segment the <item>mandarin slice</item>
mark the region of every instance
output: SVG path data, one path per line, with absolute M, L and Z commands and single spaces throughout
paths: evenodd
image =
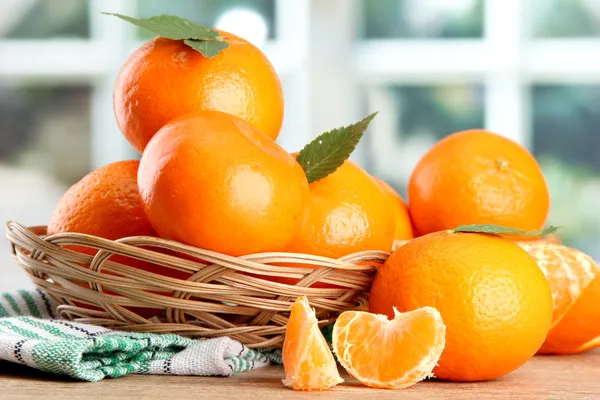
M 315 312 L 310 306 L 306 297 L 301 295 L 292 306 L 290 316 L 287 324 L 282 356 L 285 373 L 284 385 L 296 390 L 322 390 L 330 388 L 344 381 L 339 374 L 336 362 L 323 335 L 319 329 Z
M 424 307 L 413 311 L 401 313 L 394 309 L 395 317 L 390 321 L 387 316 L 358 311 L 347 311 L 340 315 L 333 328 L 333 347 L 339 361 L 348 373 L 367 386 L 377 388 L 398 389 L 410 386 L 430 376 L 440 357 L 445 345 L 445 326 L 438 311 L 431 307 Z

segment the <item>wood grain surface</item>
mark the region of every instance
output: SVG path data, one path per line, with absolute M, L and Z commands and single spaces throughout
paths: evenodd
M 424 381 L 410 388 L 397 391 L 380 390 L 364 387 L 345 374 L 346 383 L 324 392 L 296 392 L 282 387 L 283 369 L 279 366 L 273 366 L 228 378 L 207 377 L 152 376 L 132 375 L 117 379 L 109 379 L 96 383 L 88 383 L 59 378 L 7 362 L 0 362 L 0 400 L 23 399 L 127 399 L 131 398 L 148 399 L 173 399 L 177 400 L 196 399 L 259 399 L 280 398 L 373 399 L 398 399 L 407 400 L 442 399 L 446 400 L 461 399 L 520 399 L 527 400 L 600 399 L 600 351 L 594 351 L 572 356 L 537 356 L 520 369 L 496 381 L 472 383 L 455 383 L 436 381 Z

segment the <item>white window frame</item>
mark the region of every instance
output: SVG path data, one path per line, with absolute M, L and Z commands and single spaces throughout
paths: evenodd
M 600 83 L 600 38 L 582 39 L 531 39 L 528 20 L 531 2 L 522 0 L 485 0 L 484 38 L 480 40 L 422 40 L 418 39 L 356 40 L 358 0 L 276 0 L 277 39 L 267 42 L 263 48 L 282 78 L 286 92 L 286 116 L 280 142 L 287 150 L 294 151 L 323 131 L 361 119 L 361 91 L 365 91 L 368 110 L 381 112 L 372 125 L 370 146 L 362 146 L 353 157 L 360 162 L 370 159 L 376 167 L 401 162 L 397 156 L 402 146 L 397 134 L 400 128 L 396 119 L 393 100 L 386 87 L 390 85 L 434 85 L 452 83 L 483 84 L 485 88 L 485 127 L 529 146 L 531 138 L 528 85 L 534 83 Z M 91 37 L 87 39 L 0 40 L 0 82 L 32 78 L 40 82 L 72 84 L 87 82 L 92 85 L 91 117 L 92 151 L 91 168 L 135 155 L 120 133 L 112 114 L 112 92 L 115 76 L 127 57 L 140 43 L 132 40 L 132 27 L 115 18 L 101 15 L 100 10 L 135 15 L 134 0 L 90 0 Z

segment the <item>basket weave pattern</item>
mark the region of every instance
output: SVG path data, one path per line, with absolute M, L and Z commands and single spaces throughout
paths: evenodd
M 321 327 L 333 323 L 338 314 L 365 302 L 377 265 L 384 262 L 389 253 L 378 251 L 361 252 L 338 259 L 291 253 L 266 253 L 234 257 L 168 240 L 149 237 L 131 237 L 114 241 L 78 233 L 63 233 L 46 237 L 46 227 L 28 227 L 10 221 L 6 226 L 6 235 L 11 244 L 13 258 L 29 275 L 35 285 L 53 297 L 60 305 L 58 311 L 63 318 L 122 330 L 171 333 L 199 337 L 229 336 L 251 347 L 278 347 L 282 345 L 290 306 L 298 296 L 305 295 L 314 308 Z M 128 258 L 156 265 L 190 274 L 187 280 L 164 276 L 127 265 Z M 295 285 L 280 283 L 283 278 L 291 278 Z M 88 249 L 90 255 L 80 251 L 83 246 Z M 64 246 L 78 246 L 78 252 Z

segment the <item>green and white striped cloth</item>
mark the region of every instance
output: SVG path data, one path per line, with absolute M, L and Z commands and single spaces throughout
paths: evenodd
M 238 342 L 227 337 L 204 340 L 195 340 L 171 334 L 146 334 L 115 331 L 100 327 L 57 319 L 55 302 L 41 290 L 22 290 L 15 293 L 5 293 L 0 296 L 0 359 L 22 364 L 44 371 L 88 381 L 98 381 L 106 377 L 116 378 L 132 373 L 147 374 L 214 376 L 227 376 L 265 366 L 272 362 L 281 363 L 281 353 L 277 351 L 262 352 L 250 349 Z

